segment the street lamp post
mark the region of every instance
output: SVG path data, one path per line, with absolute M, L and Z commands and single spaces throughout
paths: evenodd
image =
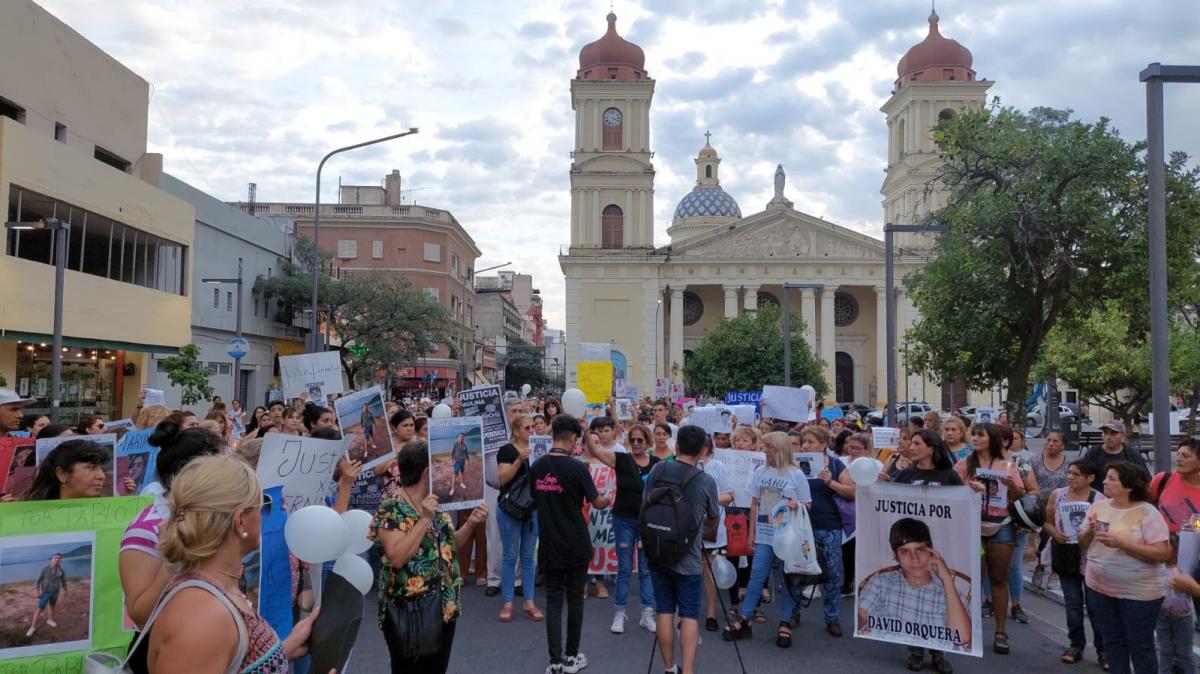
M 931 225 L 903 225 L 887 223 L 884 227 L 885 251 L 886 363 L 887 404 L 884 422 L 890 425 L 895 423 L 895 409 L 897 389 L 896 376 L 896 335 L 894 257 L 894 233 L 944 233 L 949 230 L 947 224 Z
M 319 279 L 322 269 L 320 258 L 319 236 L 320 218 L 321 174 L 325 163 L 334 155 L 351 150 L 388 141 L 418 133 L 419 129 L 414 127 L 407 131 L 368 141 L 339 148 L 332 151 L 325 155 L 319 163 L 316 175 L 316 188 L 314 210 L 314 218 L 313 241 L 316 257 L 312 271 L 310 306 L 312 314 L 309 338 L 309 352 L 314 353 L 322 350 L 321 337 L 317 328 Z
M 1147 156 L 1149 197 L 1148 201 L 1151 353 L 1152 365 L 1152 408 L 1155 413 L 1152 427 L 1156 471 L 1170 470 L 1170 422 L 1166 241 L 1165 152 L 1163 97 L 1163 82 L 1184 83 L 1200 83 L 1200 66 L 1177 66 L 1152 63 L 1138 75 L 1140 80 L 1146 83 L 1147 109 Z
M 60 417 L 63 326 L 64 287 L 68 237 L 70 225 L 60 219 L 51 217 L 32 222 L 5 222 L 5 228 L 11 231 L 34 230 L 42 230 L 47 229 L 51 231 L 54 254 L 55 278 L 51 364 L 51 406 L 50 417 L 52 423 L 58 423 Z
M 240 341 L 243 337 L 243 327 L 242 323 L 243 317 L 242 305 L 243 285 L 243 259 L 239 256 L 237 276 L 233 278 L 201 278 L 203 284 L 232 284 L 236 286 L 237 299 L 235 309 L 236 313 L 235 326 L 236 336 Z M 238 400 L 240 376 L 241 356 L 235 356 L 233 370 L 233 393 L 230 400 Z

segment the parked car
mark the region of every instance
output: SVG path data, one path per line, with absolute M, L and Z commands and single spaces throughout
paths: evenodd
M 860 418 L 865 418 L 875 410 L 866 405 L 861 403 L 843 403 L 839 405 L 844 415 L 848 414 L 852 411 L 856 412 Z
M 1091 424 L 1090 419 L 1083 415 L 1079 405 L 1072 403 L 1061 403 L 1059 406 L 1060 421 L 1077 420 L 1084 424 Z M 1039 404 L 1026 413 L 1025 425 L 1028 427 L 1041 427 L 1044 425 L 1045 405 Z
M 897 423 L 901 425 L 907 424 L 910 416 L 922 417 L 926 412 L 935 411 L 935 408 L 926 402 L 922 401 L 898 402 L 895 411 Z M 867 416 L 867 420 L 882 420 L 886 413 L 886 409 L 870 410 Z M 947 413 L 938 412 L 943 419 L 949 416 Z

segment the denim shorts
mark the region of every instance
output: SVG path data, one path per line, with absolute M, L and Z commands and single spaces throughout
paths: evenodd
M 1003 523 L 998 531 L 991 536 L 983 536 L 983 543 L 1003 544 L 1015 546 L 1017 542 L 1016 532 L 1011 521 Z
M 465 466 L 466 461 L 455 461 L 454 464 L 454 474 L 460 474 L 464 472 Z
M 650 564 L 651 577 L 654 591 L 656 613 L 662 614 L 678 614 L 679 618 L 699 619 L 703 589 L 702 574 L 684 575 Z
M 37 608 L 41 609 L 45 608 L 48 604 L 53 607 L 57 604 L 58 594 L 59 594 L 58 590 L 53 592 L 43 592 L 39 594 L 38 603 Z

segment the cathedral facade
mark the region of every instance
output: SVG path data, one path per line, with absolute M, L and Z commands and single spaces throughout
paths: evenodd
M 566 281 L 566 354 L 569 385 L 574 385 L 581 342 L 609 342 L 616 376 L 626 378 L 642 392 L 653 392 L 656 377 L 682 381 L 682 369 L 693 348 L 721 319 L 756 310 L 762 302 L 783 303 L 785 283 L 791 309 L 804 319 L 804 338 L 825 365 L 824 375 L 835 400 L 880 406 L 885 396 L 885 338 L 884 242 L 795 209 L 786 196 L 786 170 L 781 166 L 764 181 L 774 180 L 774 197 L 758 211 L 744 216 L 735 198 L 720 187 L 720 155 L 707 138 L 695 157 L 696 184 L 679 200 L 669 228 L 670 244 L 656 247 L 653 237 L 654 175 L 649 124 L 655 81 L 648 76 L 643 49 L 617 35 L 615 14 L 609 14 L 606 34 L 580 51 L 578 75 L 571 81 L 571 100 L 577 122 L 571 169 L 571 243 L 559 260 Z M 882 108 L 888 129 L 888 163 L 882 191 L 885 223 L 911 224 L 943 205 L 947 193 L 934 180 L 940 162 L 929 130 L 940 120 L 968 106 L 983 106 L 990 81 L 976 79 L 969 50 L 940 34 L 937 14 L 930 14 L 928 36 L 900 59 L 893 93 Z M 927 240 L 896 236 L 897 339 L 917 316 L 899 281 L 926 262 Z M 967 404 L 965 391 L 945 390 L 908 373 L 898 357 L 898 398 L 946 406 Z

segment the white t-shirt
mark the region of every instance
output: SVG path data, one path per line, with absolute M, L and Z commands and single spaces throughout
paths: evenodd
M 773 542 L 774 527 L 771 518 L 772 512 L 779 503 L 786 499 L 794 499 L 802 504 L 812 501 L 807 477 L 799 468 L 790 468 L 786 474 L 777 469 L 764 465 L 755 469 L 748 482 L 747 488 L 752 497 L 758 500 L 757 518 L 755 524 L 755 544 L 769 544 Z
M 703 464 L 703 471 L 716 481 L 718 497 L 727 493 L 732 496 L 734 488 L 722 462 L 716 459 L 710 459 Z M 725 506 L 719 506 L 720 513 L 717 525 L 715 542 L 704 541 L 703 546 L 707 548 L 721 548 L 727 546 L 727 533 L 724 526 L 725 516 Z

